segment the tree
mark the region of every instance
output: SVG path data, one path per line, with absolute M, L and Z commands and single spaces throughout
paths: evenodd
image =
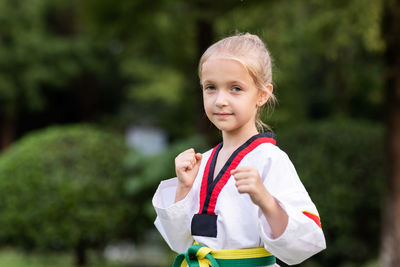
M 25 132 L 49 124 L 93 120 L 102 103 L 106 102 L 111 107 L 118 92 L 119 82 L 112 82 L 116 72 L 115 64 L 110 59 L 111 51 L 102 43 L 97 43 L 93 35 L 86 31 L 84 16 L 80 14 L 80 1 L 64 1 L 34 0 L 28 5 L 22 1 L 0 0 L 0 22 L 2 26 L 0 30 L 0 149 L 5 148 Z M 114 86 L 113 90 L 109 90 L 110 83 Z M 33 126 L 31 121 L 36 122 Z
M 389 267 L 400 266 L 400 1 L 396 0 L 384 0 L 384 8 L 382 30 L 386 44 L 385 59 L 386 67 L 385 104 L 386 143 L 386 156 L 388 172 L 387 183 L 387 190 L 385 208 L 385 212 L 383 218 L 382 233 L 381 256 L 383 267 Z
M 87 248 L 96 248 L 101 247 L 120 234 L 118 229 L 124 225 L 130 206 L 124 193 L 124 182 L 122 163 L 127 150 L 124 143 L 124 139 L 117 135 L 105 132 L 97 128 L 84 126 L 73 126 L 53 127 L 32 133 L 23 138 L 7 149 L 0 157 L 0 222 L 0 245 L 12 245 L 28 249 L 59 250 L 74 249 L 77 265 L 82 266 L 87 262 L 86 252 Z

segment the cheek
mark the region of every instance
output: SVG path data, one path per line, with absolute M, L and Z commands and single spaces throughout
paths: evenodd
M 211 101 L 210 97 L 208 97 L 203 94 L 203 105 L 204 109 L 206 112 L 206 114 L 211 107 Z
M 244 103 L 243 108 L 245 110 L 246 116 L 251 118 L 255 118 L 258 110 L 257 104 L 257 100 L 256 102 L 255 99 L 250 100 L 252 101 L 246 101 L 248 102 Z
M 246 104 L 249 108 L 249 110 L 257 109 L 257 105 L 260 101 L 260 100 L 257 96 L 253 96 L 247 99 Z

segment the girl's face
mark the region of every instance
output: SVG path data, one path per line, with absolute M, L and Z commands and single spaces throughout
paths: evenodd
M 268 100 L 268 94 L 258 90 L 251 76 L 241 63 L 233 59 L 217 57 L 211 57 L 202 64 L 201 81 L 203 93 L 204 108 L 208 118 L 217 128 L 226 133 L 236 133 L 252 135 L 257 132 L 255 124 L 255 120 L 257 111 L 257 107 L 262 105 Z

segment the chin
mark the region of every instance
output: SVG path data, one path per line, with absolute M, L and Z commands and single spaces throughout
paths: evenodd
M 227 129 L 228 128 L 226 124 L 219 122 L 221 121 L 214 122 L 216 121 L 211 121 L 214 126 L 218 129 L 222 131 L 223 130 Z
M 225 132 L 232 132 L 236 130 L 235 128 L 227 127 L 222 127 L 224 126 L 220 127 L 216 126 L 220 131 Z

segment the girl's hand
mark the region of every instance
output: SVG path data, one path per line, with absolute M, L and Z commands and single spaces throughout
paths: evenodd
M 271 199 L 272 197 L 267 190 L 264 185 L 257 170 L 254 168 L 242 166 L 231 171 L 231 173 L 234 177 L 236 181 L 236 186 L 239 193 L 247 193 L 250 197 L 254 204 L 260 206 Z
M 175 167 L 176 173 L 178 180 L 178 185 L 176 193 L 175 202 L 183 199 L 187 194 L 190 190 L 196 177 L 199 170 L 200 165 L 202 157 L 202 154 L 195 152 L 193 148 L 191 148 L 179 154 L 175 159 Z
M 279 204 L 275 198 L 270 194 L 264 185 L 257 170 L 253 168 L 241 166 L 230 172 L 234 177 L 236 181 L 236 186 L 240 194 L 241 193 L 248 193 L 250 197 L 254 204 L 258 205 L 263 213 L 269 224 L 271 228 L 272 234 L 275 238 L 279 237 L 283 233 L 286 228 L 288 221 L 288 215 Z

